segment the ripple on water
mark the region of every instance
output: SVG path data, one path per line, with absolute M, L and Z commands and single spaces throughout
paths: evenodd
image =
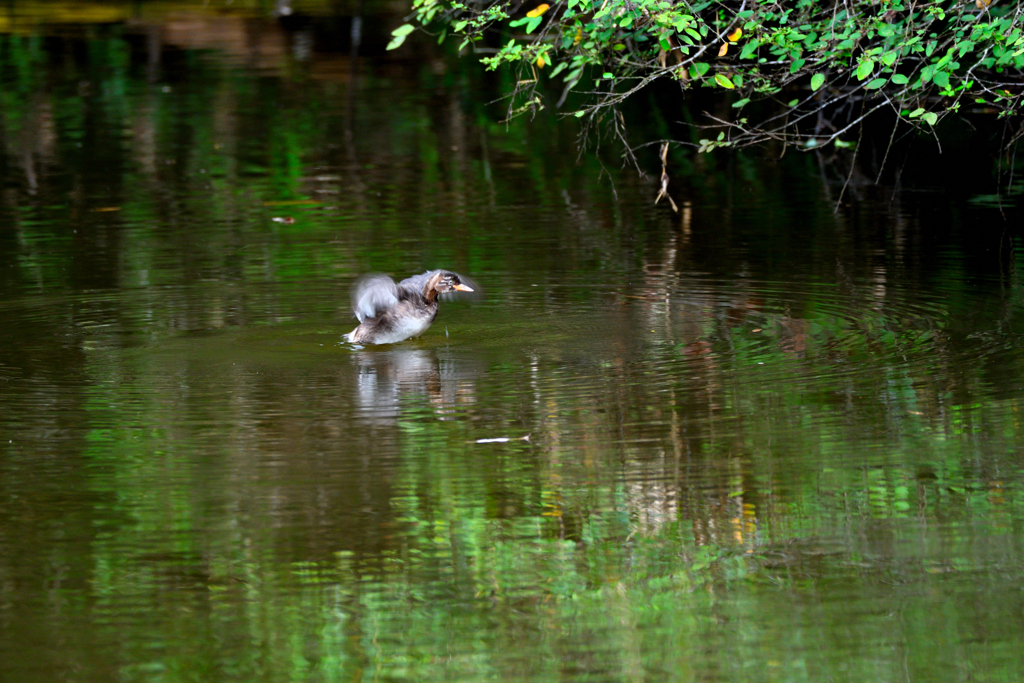
M 665 328 L 675 333 L 670 340 L 691 363 L 705 355 L 714 356 L 723 366 L 754 382 L 791 384 L 796 379 L 842 378 L 875 371 L 882 365 L 889 367 L 912 362 L 927 362 L 934 354 L 948 316 L 942 299 L 925 297 L 890 287 L 883 292 L 871 281 L 844 287 L 814 282 L 701 281 L 681 283 L 670 295 L 679 302 L 664 312 L 676 318 Z
M 502 292 L 507 300 L 461 310 L 455 323 L 458 349 L 480 359 L 480 375 L 467 381 L 484 386 L 482 404 L 469 411 L 487 410 L 491 394 L 509 393 L 534 412 L 532 431 L 558 430 L 562 444 L 587 443 L 597 429 L 613 448 L 651 455 L 679 450 L 678 435 L 685 430 L 716 434 L 716 438 L 757 436 L 750 421 L 779 419 L 817 431 L 820 443 L 852 443 L 873 461 L 883 457 L 885 432 L 895 423 L 933 420 L 947 413 L 959 387 L 971 390 L 962 373 L 964 363 L 1004 364 L 1016 357 L 1017 339 L 1003 332 L 972 340 L 958 334 L 945 294 L 909 285 L 890 285 L 868 278 L 836 284 L 811 279 L 780 281 L 714 278 L 695 274 L 645 282 L 591 285 L 571 284 Z

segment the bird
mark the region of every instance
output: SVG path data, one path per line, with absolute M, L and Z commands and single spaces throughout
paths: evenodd
M 463 282 L 468 279 L 448 270 L 433 270 L 409 277 L 396 284 L 392 278 L 383 274 L 366 275 L 358 281 L 352 291 L 352 304 L 355 315 L 360 324 L 344 337 L 350 342 L 357 344 L 392 344 L 421 335 L 431 326 L 437 314 L 439 305 L 439 295 L 455 292 L 475 292 L 473 288 Z

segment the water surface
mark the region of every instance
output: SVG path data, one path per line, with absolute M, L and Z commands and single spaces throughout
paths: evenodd
M 931 188 L 860 187 L 835 211 L 845 175 L 822 174 L 816 156 L 689 158 L 672 183 L 680 213 L 654 202 L 658 180 L 577 157 L 572 122 L 503 122 L 479 98 L 483 85 L 456 66 L 315 58 L 272 69 L 216 51 L 168 46 L 157 69 L 132 35 L 115 32 L 62 39 L 4 37 L 4 139 L 0 219 L 0 661 L 11 680 L 809 680 L 1020 680 L 1022 601 L 1021 269 L 1004 210 Z M 404 276 L 439 266 L 466 273 L 486 289 L 479 302 L 444 302 L 436 324 L 418 341 L 359 350 L 341 341 L 353 326 L 347 288 L 365 271 Z

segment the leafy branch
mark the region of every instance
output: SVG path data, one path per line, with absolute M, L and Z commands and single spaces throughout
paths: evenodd
M 906 123 L 928 130 L 948 115 L 968 108 L 1003 118 L 1020 115 L 1024 77 L 1024 10 L 1023 3 L 896 0 L 797 1 L 790 3 L 745 0 L 741 2 L 669 0 L 560 0 L 556 3 L 414 0 L 411 20 L 394 31 L 390 49 L 398 48 L 415 28 L 439 32 L 441 41 L 453 35 L 461 39 L 460 50 L 472 46 L 488 69 L 517 68 L 521 73 L 509 105 L 510 116 L 547 106 L 542 81 L 560 81 L 563 93 L 554 105 L 561 108 L 570 92 L 577 93 L 575 116 L 595 121 L 658 79 L 670 80 L 683 89 L 708 88 L 735 93 L 736 120 L 710 119 L 724 134 L 716 140 L 702 140 L 700 152 L 726 146 L 743 147 L 775 139 L 807 150 L 835 142 L 871 112 L 890 107 Z M 758 108 L 759 121 L 742 116 L 744 107 L 757 100 L 772 105 Z M 609 119 L 621 126 L 618 115 Z

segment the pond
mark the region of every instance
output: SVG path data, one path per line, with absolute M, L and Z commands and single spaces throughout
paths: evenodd
M 575 122 L 546 115 L 506 123 L 489 105 L 492 83 L 443 58 L 350 60 L 347 54 L 252 53 L 196 19 L 156 48 L 132 30 L 108 29 L 2 37 L 3 181 L 0 212 L 0 659 L 10 680 L 597 681 L 1007 681 L 1024 679 L 1024 470 L 1022 409 L 1024 294 L 1016 209 L 931 183 L 879 185 L 850 169 L 850 154 L 679 154 L 671 187 L 679 211 L 658 202 L 658 167 L 645 176 L 577 153 Z M 444 301 L 435 324 L 418 340 L 359 349 L 342 339 L 354 326 L 348 289 L 366 272 L 405 277 L 437 267 L 465 273 L 484 290 L 475 301 Z M 262 46 L 297 42 L 268 25 Z

